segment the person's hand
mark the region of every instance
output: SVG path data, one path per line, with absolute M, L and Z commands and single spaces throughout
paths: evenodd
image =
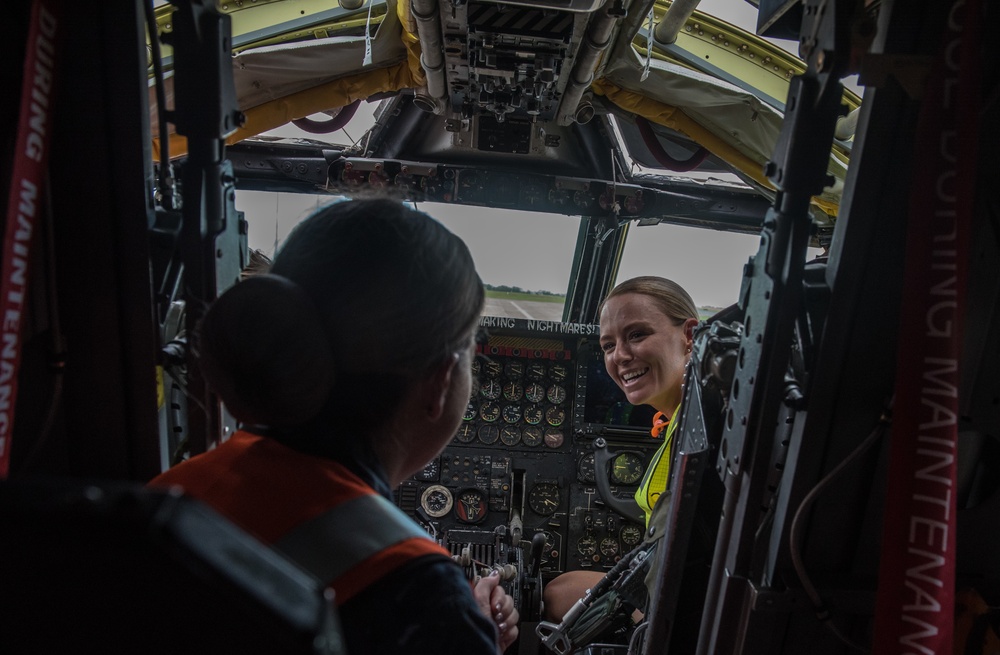
M 477 604 L 482 612 L 494 621 L 498 629 L 498 643 L 501 654 L 516 640 L 519 631 L 517 624 L 519 620 L 519 614 L 514 605 L 513 600 L 500 585 L 499 575 L 495 570 L 490 576 L 480 579 L 475 585 L 473 592 Z

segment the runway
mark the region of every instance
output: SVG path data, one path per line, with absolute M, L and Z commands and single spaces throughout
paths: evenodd
M 553 321 L 562 321 L 563 306 L 561 303 L 500 299 L 487 297 L 483 315 L 488 316 L 499 316 L 526 319 Z

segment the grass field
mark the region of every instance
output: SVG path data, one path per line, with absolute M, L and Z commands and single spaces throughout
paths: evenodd
M 487 289 L 486 296 L 490 298 L 518 301 L 533 301 L 555 303 L 565 303 L 565 296 L 538 294 L 523 292 L 519 293 L 515 292 L 498 291 Z M 699 307 L 699 318 L 703 320 L 710 317 L 722 309 L 718 307 Z
M 699 314 L 699 318 L 703 320 L 707 319 L 719 312 L 724 308 L 707 306 L 698 308 Z
M 560 296 L 540 294 L 526 293 L 505 292 L 490 290 L 486 290 L 486 296 L 492 298 L 517 301 L 518 300 L 557 303 L 565 303 L 565 296 Z

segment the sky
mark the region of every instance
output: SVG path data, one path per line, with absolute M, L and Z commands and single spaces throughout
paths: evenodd
M 542 290 L 562 293 L 567 290 L 579 223 L 576 217 L 496 210 L 488 208 L 420 203 L 417 207 L 438 219 L 467 242 L 483 281 L 489 284 L 515 286 L 534 291 Z M 639 226 L 631 225 L 618 280 L 646 274 L 660 275 L 673 279 L 687 289 L 699 306 L 725 307 L 736 301 L 741 282 L 743 266 L 758 249 L 758 236 L 671 225 Z M 236 205 L 248 215 L 250 246 L 270 256 L 296 223 L 331 197 L 237 191 Z M 702 0 L 698 7 L 752 32 L 756 31 L 756 8 L 743 0 Z M 329 140 L 341 143 L 358 140 L 370 124 L 375 105 L 362 104 L 354 120 Z M 289 137 L 308 136 L 290 124 L 266 134 Z M 794 52 L 797 43 L 785 41 L 778 44 Z

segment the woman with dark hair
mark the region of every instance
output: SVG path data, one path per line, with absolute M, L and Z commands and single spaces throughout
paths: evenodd
M 698 323 L 697 309 L 689 294 L 677 283 L 662 277 L 645 276 L 630 279 L 618 284 L 605 298 L 599 309 L 600 343 L 607 372 L 632 405 L 649 404 L 656 410 L 652 434 L 663 438 L 663 442 L 653 457 L 635 495 L 636 502 L 645 513 L 647 524 L 657 500 L 666 491 L 676 415 L 681 401 L 684 372 L 691 354 L 695 328 Z M 545 610 L 550 620 L 559 621 L 576 602 L 604 576 L 599 571 L 570 571 L 554 579 L 544 590 Z
M 161 474 L 150 484 L 177 485 L 300 564 L 333 588 L 349 654 L 398 653 L 472 654 L 501 652 L 517 638 L 518 613 L 494 575 L 471 586 L 448 553 L 391 502 L 391 490 L 439 454 L 455 434 L 469 397 L 476 331 L 484 299 L 483 288 L 465 244 L 433 219 L 391 200 L 360 200 L 333 204 L 317 211 L 292 231 L 267 274 L 250 277 L 224 293 L 205 313 L 195 350 L 206 380 L 241 424 L 241 429 L 223 444 Z

